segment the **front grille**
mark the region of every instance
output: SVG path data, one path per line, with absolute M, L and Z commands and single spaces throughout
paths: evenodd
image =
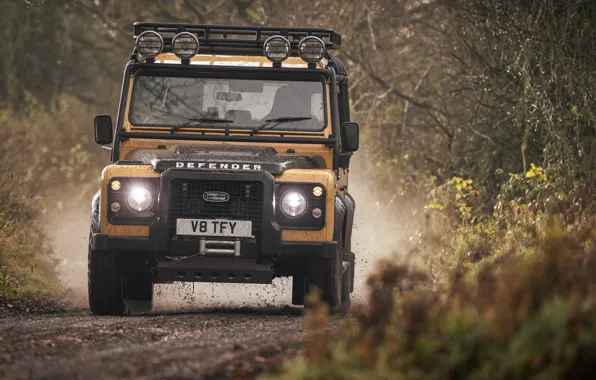
M 237 181 L 214 181 L 202 180 L 174 179 L 172 182 L 170 199 L 171 235 L 174 236 L 176 232 L 176 219 L 182 218 L 221 219 L 246 220 L 252 221 L 253 234 L 257 240 L 260 238 L 261 224 L 262 194 L 262 186 L 260 182 Z M 209 202 L 204 200 L 202 195 L 206 192 L 223 192 L 229 194 L 230 198 L 225 202 Z

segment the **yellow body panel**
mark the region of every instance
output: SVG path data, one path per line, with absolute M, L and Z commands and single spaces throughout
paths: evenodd
M 272 67 L 272 62 L 264 56 L 225 55 L 207 55 L 198 53 L 191 60 L 191 64 L 196 65 L 226 66 L 257 67 Z M 287 68 L 307 68 L 308 64 L 299 57 L 290 57 L 282 63 L 282 67 Z M 163 63 L 180 64 L 182 60 L 172 53 L 162 53 L 155 58 L 155 63 Z M 325 59 L 317 63 L 317 68 L 324 68 L 327 64 L 327 60 Z
M 322 183 L 327 191 L 325 227 L 319 231 L 283 230 L 281 236 L 282 241 L 306 242 L 333 241 L 333 228 L 334 202 L 336 182 L 333 170 L 307 169 L 290 169 L 275 179 L 277 183 L 289 182 L 302 183 Z M 119 177 L 158 178 L 160 173 L 154 171 L 151 165 L 110 165 L 105 168 L 102 174 L 102 183 L 101 187 L 103 191 L 107 189 L 111 178 Z M 102 233 L 114 236 L 149 236 L 149 225 L 114 225 L 108 222 L 107 217 L 108 206 L 106 197 L 101 197 L 100 210 L 100 229 Z
M 160 173 L 154 171 L 152 166 L 147 165 L 108 165 L 102 172 L 101 190 L 104 194 L 111 178 L 118 177 L 135 177 L 140 178 L 159 177 Z M 143 225 L 137 226 L 135 225 L 114 225 L 109 223 L 107 217 L 107 212 L 108 208 L 106 196 L 102 196 L 100 203 L 100 229 L 102 233 L 114 236 L 149 236 L 149 225 Z
M 276 183 L 290 182 L 301 183 L 319 183 L 324 185 L 327 197 L 326 202 L 325 227 L 319 231 L 291 230 L 282 230 L 281 241 L 308 242 L 333 241 L 334 224 L 335 180 L 335 176 L 333 170 L 297 169 L 286 170 L 281 176 L 276 178 Z
M 256 142 L 252 144 L 244 142 L 171 140 L 134 138 L 120 142 L 120 158 L 125 159 L 131 151 L 138 149 L 155 149 L 159 146 L 171 147 L 177 145 L 248 145 L 274 148 L 279 155 L 303 155 L 320 157 L 325 164 L 325 169 L 292 169 L 275 178 L 275 182 L 320 183 L 325 186 L 327 199 L 326 204 L 325 227 L 319 231 L 282 230 L 281 241 L 306 242 L 332 241 L 334 229 L 334 202 L 336 191 L 336 179 L 333 169 L 333 148 L 328 145 L 273 143 Z M 192 58 L 191 64 L 203 65 L 261 67 L 271 67 L 271 63 L 266 57 L 252 56 L 199 55 Z M 101 190 L 104 194 L 111 178 L 116 177 L 159 177 L 160 173 L 155 171 L 151 165 L 110 165 L 105 168 L 102 174 Z M 100 228 L 102 233 L 115 236 L 149 236 L 149 225 L 111 225 L 107 219 L 107 196 L 100 199 Z M 329 137 L 332 133 L 331 110 L 330 99 L 327 95 L 327 129 L 320 132 L 287 131 L 282 133 L 287 136 L 294 136 L 320 138 Z M 144 132 L 169 134 L 169 128 L 134 126 L 130 124 L 126 116 L 122 127 L 129 132 Z M 208 135 L 223 136 L 223 130 L 211 128 L 191 128 L 182 130 L 178 133 L 198 134 L 204 133 Z M 283 63 L 283 67 L 307 68 L 307 64 L 301 58 L 291 57 Z M 180 59 L 169 52 L 156 57 L 156 63 L 180 63 Z M 258 132 L 258 136 L 279 136 L 281 132 L 268 130 Z M 248 136 L 248 130 L 230 130 L 230 136 Z M 128 115 L 134 79 L 133 77 L 129 91 L 125 115 Z M 347 172 L 339 178 L 342 184 L 347 184 Z M 325 67 L 326 62 L 319 62 L 317 68 Z M 293 149 L 295 153 L 288 153 L 288 149 Z M 327 94 L 331 92 L 327 84 Z

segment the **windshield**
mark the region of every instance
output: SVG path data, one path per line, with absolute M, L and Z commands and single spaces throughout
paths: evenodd
M 322 81 L 257 80 L 247 79 L 226 79 L 140 74 L 135 78 L 129 114 L 130 124 L 137 126 L 173 127 L 185 126 L 193 127 L 192 121 L 201 119 L 197 126 L 213 128 L 244 128 L 261 130 L 322 131 L 325 127 L 324 85 Z M 222 123 L 205 121 L 207 120 L 226 121 Z

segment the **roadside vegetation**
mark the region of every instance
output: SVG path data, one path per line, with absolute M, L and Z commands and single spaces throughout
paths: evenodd
M 60 291 L 60 286 L 56 278 L 55 265 L 51 249 L 47 244 L 43 229 L 36 221 L 43 207 L 43 201 L 38 195 L 38 189 L 32 173 L 27 151 L 30 143 L 24 132 L 13 132 L 8 128 L 0 131 L 0 202 L 0 309 L 22 308 L 26 309 L 31 298 L 39 294 Z M 7 113 L 0 115 L 2 125 L 13 126 Z
M 530 378 L 553 379 L 579 379 L 592 377 L 596 355 L 596 279 L 596 232 L 592 214 L 584 219 L 579 215 L 538 213 L 532 206 L 510 202 L 504 209 L 478 223 L 454 222 L 450 217 L 439 213 L 441 222 L 429 228 L 417 247 L 407 255 L 378 262 L 376 271 L 367 279 L 367 302 L 353 310 L 353 315 L 338 329 L 327 329 L 329 322 L 328 313 L 323 306 L 308 313 L 306 319 L 310 334 L 306 337 L 302 355 L 284 364 L 281 374 L 265 378 L 298 379 L 358 378 L 375 379 L 523 379 Z M 458 200 L 475 190 L 462 188 L 458 179 L 446 185 L 455 194 L 454 203 L 467 208 Z
M 84 202 L 97 185 L 96 174 L 88 170 L 95 155 L 90 151 L 90 135 L 79 135 L 78 126 L 74 121 L 80 118 L 86 108 L 72 99 L 62 99 L 61 104 L 68 105 L 67 109 L 58 107 L 51 109 L 29 99 L 27 112 L 19 112 L 8 106 L 0 112 L 0 209 L 0 310 L 51 310 L 60 306 L 65 294 L 69 291 L 59 282 L 58 260 L 47 234 L 50 229 L 58 226 L 69 218 L 69 210 L 64 208 L 62 202 Z M 41 219 L 51 222 L 50 226 L 42 224 Z M 77 104 L 76 109 L 68 109 Z M 48 217 L 47 212 L 55 214 Z

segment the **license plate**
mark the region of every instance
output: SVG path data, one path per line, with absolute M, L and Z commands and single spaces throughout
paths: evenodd
M 177 219 L 176 234 L 181 235 L 209 236 L 224 237 L 252 237 L 252 221 L 240 221 L 221 219 Z

